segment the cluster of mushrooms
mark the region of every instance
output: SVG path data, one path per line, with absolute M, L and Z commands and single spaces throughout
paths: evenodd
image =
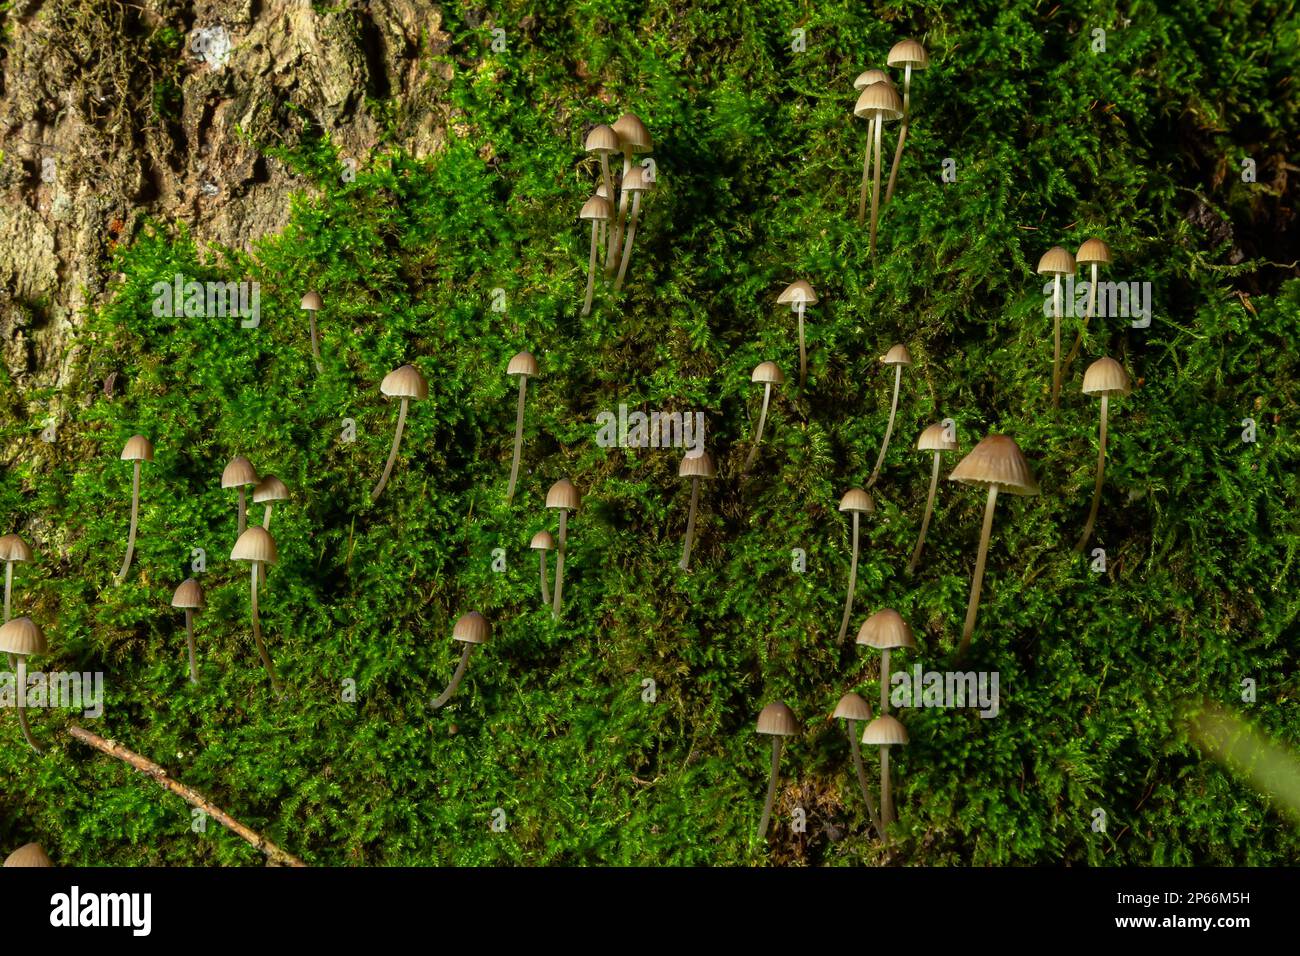
M 642 194 L 648 192 L 657 180 L 654 162 L 634 162 L 633 156 L 652 152 L 653 140 L 644 123 L 632 113 L 626 113 L 612 125 L 599 124 L 592 128 L 585 139 L 585 151 L 599 159 L 600 171 L 596 192 L 583 204 L 579 218 L 590 223 L 591 231 L 588 271 L 582 316 L 590 314 L 600 249 L 604 247 L 604 278 L 613 280 L 614 292 L 622 289 L 633 249 Z M 621 176 L 616 182 L 611 171 L 610 157 L 621 153 L 623 159 Z

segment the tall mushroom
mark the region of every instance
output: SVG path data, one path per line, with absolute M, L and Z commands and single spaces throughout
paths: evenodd
M 539 552 L 540 584 L 542 603 L 543 607 L 550 607 L 552 601 L 547 581 L 547 552 L 555 548 L 555 540 L 548 530 L 543 529 L 537 532 L 530 541 L 530 548 Z
M 134 550 L 138 523 L 141 465 L 143 461 L 152 461 L 154 457 L 154 446 L 146 437 L 136 434 L 129 439 L 121 452 L 120 459 L 133 462 L 133 476 L 131 514 L 126 553 L 123 564 L 116 577 L 117 584 L 124 582 L 131 566 Z
M 608 124 L 597 124 L 588 134 L 585 141 L 585 150 L 589 153 L 595 154 L 599 160 L 601 168 L 601 181 L 605 188 L 611 204 L 617 194 L 610 174 L 609 159 L 611 154 L 619 152 L 620 146 L 619 136 Z M 608 237 L 609 241 L 607 252 L 606 265 L 608 273 L 612 276 L 614 264 L 612 259 L 616 254 L 614 235 L 611 230 Z
M 239 537 L 231 554 L 231 560 L 250 562 L 251 568 L 250 590 L 251 600 L 251 621 L 256 647 L 275 691 L 279 693 L 281 686 L 270 657 L 262 640 L 258 602 L 258 586 L 259 568 L 265 564 L 275 564 L 278 559 L 276 544 L 268 530 L 255 525 L 246 529 Z
M 238 512 L 237 533 L 242 535 L 247 527 L 247 509 L 246 488 L 256 486 L 259 480 L 257 473 L 248 459 L 242 456 L 236 456 L 224 468 L 220 484 L 223 489 L 236 488 L 238 492 Z
M 633 164 L 623 178 L 621 185 L 624 200 L 628 194 L 632 194 L 631 216 L 627 226 L 626 238 L 621 254 L 614 286 L 615 291 L 621 290 L 632 252 L 638 220 L 641 195 L 649 190 L 653 184 L 653 179 L 646 174 L 642 166 Z
M 1014 440 L 1005 435 L 993 434 L 978 443 L 959 463 L 949 475 L 950 480 L 987 489 L 987 498 L 977 557 L 962 638 L 958 650 L 958 658 L 962 655 L 970 643 L 974 630 L 997 497 L 1000 491 L 1018 495 L 1036 495 L 1040 491 L 1038 485 L 1022 452 Z
M 699 483 L 702 478 L 713 478 L 715 474 L 715 466 L 711 456 L 706 450 L 697 455 L 686 454 L 679 467 L 679 477 L 689 477 L 691 481 L 691 495 L 687 526 L 679 567 L 684 570 L 688 569 L 694 533 L 699 495 Z
M 873 716 L 870 704 L 856 693 L 848 693 L 843 696 L 838 703 L 833 715 L 835 719 L 847 720 L 847 734 L 850 744 L 855 771 L 870 819 L 878 834 L 884 839 L 885 833 L 877 808 L 868 783 L 859 745 L 858 725 L 862 722 L 870 722 Z
M 3 868 L 40 868 L 53 867 L 54 865 L 50 858 L 38 843 L 27 843 L 7 856 L 3 863 Z
M 17 697 L 16 709 L 21 732 L 28 745 L 38 754 L 44 753 L 32 736 L 26 717 L 27 680 L 26 657 L 35 654 L 46 654 L 48 647 L 44 632 L 28 616 L 11 619 L 0 626 L 0 650 L 7 653 L 10 670 L 15 673 Z
M 784 383 L 784 377 L 779 367 L 773 362 L 766 361 L 759 364 L 752 372 L 751 381 L 755 383 L 761 383 L 765 386 L 760 416 L 755 433 L 752 447 L 742 467 L 742 473 L 747 472 L 755 461 L 762 436 L 771 395 L 772 387 Z
M 857 221 L 860 226 L 865 220 L 867 199 L 871 181 L 872 135 L 874 131 L 874 121 L 868 127 L 868 138 L 864 153 L 863 173 Z M 854 82 L 854 88 L 860 95 L 865 89 L 877 83 L 883 83 L 891 87 L 893 83 L 886 71 L 873 67 L 861 73 Z
M 525 350 L 512 357 L 508 365 L 507 374 L 519 376 L 519 386 L 516 423 L 512 464 L 506 498 L 508 504 L 512 501 L 517 481 L 522 449 L 524 419 L 528 378 L 538 374 L 538 365 L 533 355 Z
M 400 408 L 391 450 L 381 477 L 371 492 L 372 503 L 377 501 L 388 481 L 397 458 L 407 412 L 409 401 L 426 399 L 428 395 L 428 383 L 418 369 L 411 365 L 403 365 L 391 372 L 382 380 L 380 388 L 382 395 L 400 398 Z
M 880 707 L 882 714 L 889 714 L 889 692 L 891 680 L 891 651 L 897 649 L 914 649 L 916 645 L 912 629 L 896 610 L 886 608 L 870 616 L 861 626 L 856 639 L 857 644 L 881 650 L 880 681 L 881 688 Z
M 30 548 L 18 534 L 8 534 L 0 538 L 0 561 L 5 562 L 5 585 L 3 615 L 5 623 L 10 619 L 13 564 L 19 562 L 26 562 L 32 560 L 33 554 Z
M 903 102 L 902 121 L 885 197 L 886 205 L 892 198 L 910 122 L 910 83 L 913 70 L 923 70 L 929 66 L 928 53 L 918 41 L 911 39 L 906 39 L 892 46 L 887 58 L 887 64 L 891 67 L 904 67 Z
M 1051 398 L 1053 407 L 1059 407 L 1061 380 L 1061 326 L 1062 312 L 1061 277 L 1066 275 L 1073 276 L 1076 270 L 1075 261 L 1069 252 L 1060 246 L 1054 246 L 1043 255 L 1038 264 L 1037 271 L 1039 275 L 1049 275 L 1053 277 L 1054 354 Z
M 196 657 L 196 648 L 193 627 L 193 613 L 204 606 L 204 590 L 195 578 L 187 578 L 176 589 L 171 601 L 171 607 L 184 609 L 190 680 L 193 685 L 199 684 L 199 680 Z
M 545 507 L 559 511 L 558 543 L 556 561 L 553 606 L 553 616 L 558 620 L 562 613 L 562 597 L 563 573 L 567 547 L 567 521 L 569 512 L 578 510 L 581 503 L 581 496 L 576 487 L 567 479 L 561 479 L 553 484 L 547 494 Z
M 263 504 L 265 507 L 262 527 L 268 530 L 271 522 L 273 508 L 276 503 L 289 500 L 289 493 L 286 485 L 274 475 L 266 475 L 253 487 L 252 497 L 254 504 Z
M 1075 551 L 1082 552 L 1093 530 L 1098 513 L 1103 482 L 1107 443 L 1108 407 L 1110 398 L 1127 396 L 1131 390 L 1131 383 L 1128 374 L 1119 363 L 1107 356 L 1094 361 L 1085 372 L 1082 388 L 1083 393 L 1100 397 L 1100 419 L 1099 446 L 1096 478 L 1090 510 L 1083 532 L 1075 547 Z
M 807 281 L 801 279 L 793 282 L 778 296 L 777 304 L 789 304 L 797 316 L 798 338 L 800 358 L 800 388 L 806 384 L 807 369 L 804 326 L 804 315 L 806 305 L 816 304 L 818 300 L 814 290 Z
M 957 449 L 955 429 L 951 430 L 942 422 L 930 425 L 921 433 L 916 446 L 917 450 L 933 452 L 932 474 L 923 519 L 917 541 L 908 566 L 909 573 L 914 573 L 919 563 L 935 501 L 940 470 L 942 452 Z
M 316 291 L 308 291 L 301 300 L 300 308 L 308 313 L 311 345 L 314 362 L 318 374 L 323 374 L 323 368 L 316 318 L 316 314 L 323 306 L 322 298 Z
M 467 669 L 473 647 L 487 642 L 491 635 L 491 625 L 483 615 L 476 611 L 471 611 L 458 619 L 453 628 L 453 640 L 462 642 L 464 646 L 460 660 L 451 680 L 447 687 L 432 703 L 433 709 L 441 708 L 455 693 Z
M 871 126 L 871 147 L 874 159 L 872 193 L 872 206 L 870 228 L 870 254 L 873 260 L 875 256 L 881 174 L 881 140 L 883 123 L 899 120 L 902 115 L 902 102 L 895 88 L 887 82 L 877 82 L 863 89 L 854 109 L 854 115 L 870 120 Z M 859 219 L 861 224 L 863 209 L 860 204 Z
M 643 122 L 634 114 L 626 113 L 613 124 L 613 131 L 617 134 L 624 161 L 619 194 L 617 221 L 611 241 L 611 259 L 607 259 L 606 270 L 607 276 L 613 276 L 618 264 L 619 244 L 622 242 L 628 207 L 628 178 L 631 172 L 634 155 L 652 152 L 653 146 L 652 138 Z
M 875 509 L 874 500 L 866 491 L 860 488 L 852 488 L 843 495 L 839 505 L 839 511 L 852 513 L 852 553 L 849 580 L 845 606 L 836 644 L 842 644 L 846 636 L 854 600 L 859 551 L 860 515 L 874 513 Z
M 885 434 L 876 463 L 866 485 L 868 489 L 874 486 L 879 476 L 891 437 L 897 409 L 901 383 L 901 374 L 903 367 L 912 365 L 910 353 L 904 345 L 896 344 L 890 348 L 886 354 L 880 358 L 881 364 L 895 367 L 895 378 L 890 413 Z
M 613 215 L 613 207 L 610 201 L 594 194 L 584 205 L 580 213 L 580 218 L 591 222 L 592 232 L 588 273 L 584 302 L 581 315 L 586 316 L 590 313 L 594 288 L 598 246 L 598 227 L 607 227 Z
M 880 750 L 881 782 L 881 820 L 886 827 L 898 819 L 893 799 L 889 747 L 897 745 L 905 745 L 910 741 L 906 729 L 897 719 L 888 714 L 882 714 L 869 723 L 864 731 L 862 739 L 863 744 L 879 746 Z
M 1080 328 L 1076 334 L 1075 340 L 1064 362 L 1064 370 L 1067 374 L 1074 359 L 1079 353 L 1082 341 L 1082 333 L 1087 327 L 1089 321 L 1095 314 L 1097 299 L 1097 290 L 1099 266 L 1111 264 L 1111 252 L 1107 244 L 1102 239 L 1090 238 L 1081 245 L 1075 255 L 1076 266 L 1090 266 L 1090 276 L 1088 302 Z
M 775 800 L 776 790 L 779 778 L 779 766 L 784 737 L 797 735 L 799 731 L 796 717 L 785 703 L 778 701 L 766 705 L 759 714 L 757 724 L 757 733 L 772 736 L 772 752 L 769 782 L 758 834 L 760 840 L 765 839 Z

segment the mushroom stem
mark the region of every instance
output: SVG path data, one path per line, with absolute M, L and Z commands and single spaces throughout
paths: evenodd
M 758 836 L 760 840 L 765 839 L 774 804 L 779 775 L 779 764 L 783 741 L 783 737 L 774 735 L 773 740 L 770 778 L 766 796 L 765 805 L 760 823 Z
M 191 683 L 195 685 L 199 684 L 199 680 L 196 659 L 196 650 L 193 629 L 193 611 L 190 607 L 185 609 L 186 631 L 189 663 L 190 679 Z
M 432 709 L 441 708 L 454 694 L 465 674 L 467 669 L 473 644 L 466 642 L 460 660 L 450 682 L 446 688 L 432 703 Z
M 937 490 L 937 483 L 940 475 L 941 455 L 940 451 L 935 451 L 931 480 L 924 515 L 917 542 L 911 557 L 908 568 L 908 573 L 914 573 L 918 564 L 924 545 L 929 523 L 931 519 Z
M 310 334 L 313 357 L 318 374 L 323 374 L 323 367 L 317 327 L 314 310 L 309 310 L 309 322 Z
M 520 375 L 520 385 L 518 398 L 514 448 L 511 472 L 507 492 L 507 504 L 512 501 L 517 481 L 521 455 L 527 384 L 528 375 Z
M 245 488 L 241 485 L 238 489 L 238 533 L 241 534 L 246 530 L 247 524 L 247 502 Z
M 613 271 L 616 266 L 617 247 L 615 234 L 611 228 L 607 227 L 606 231 L 607 243 L 605 266 L 607 275 L 612 275 Z M 609 166 L 608 153 L 601 152 L 600 157 L 603 181 L 606 187 L 607 197 L 611 204 L 615 201 L 616 193 L 614 189 Z M 613 223 L 608 224 L 612 227 Z
M 857 222 L 859 226 L 863 224 L 866 214 L 866 208 L 870 179 L 872 132 L 874 128 L 874 119 L 868 129 L 868 136 L 864 154 L 863 175 L 861 189 Z
M 1104 392 L 1101 397 L 1099 447 L 1096 478 L 1090 510 L 1083 532 L 1075 547 L 1075 551 L 1082 552 L 1093 530 L 1099 510 L 1100 498 L 1103 484 L 1107 439 L 1108 397 Z
M 1054 349 L 1052 391 L 1052 400 L 1053 408 L 1059 408 L 1061 377 L 1061 314 L 1062 310 L 1061 293 L 1061 279 L 1059 273 L 1054 276 L 1053 301 L 1054 323 Z
M 764 396 L 759 420 L 755 435 L 753 446 L 742 468 L 742 473 L 746 472 L 752 466 L 757 454 L 763 431 L 771 393 L 771 383 L 767 382 L 765 386 Z
M 909 62 L 905 67 L 902 122 L 884 200 L 886 205 L 892 199 L 899 167 L 909 126 L 910 114 L 910 80 L 912 67 Z
M 852 610 L 856 582 L 859 548 L 859 523 L 860 515 L 859 511 L 852 511 L 852 555 L 847 596 L 841 624 L 836 644 L 842 645 L 846 636 Z
M 540 583 L 543 606 L 548 607 L 551 605 L 551 598 L 547 581 L 546 568 L 546 550 L 539 550 L 540 579 Z
M 962 636 L 957 655 L 959 659 L 969 645 L 973 634 L 979 602 L 989 542 L 998 492 L 998 486 L 990 483 L 970 595 Z
M 866 804 L 871 822 L 883 840 L 887 841 L 884 828 L 880 817 L 867 780 L 864 763 L 862 759 L 857 730 L 859 722 L 851 720 L 848 723 L 848 733 L 856 774 L 863 797 Z
M 408 398 L 401 398 L 399 413 L 392 447 L 381 477 L 371 493 L 372 503 L 376 501 L 382 492 L 388 481 L 396 460 L 403 431 L 408 404 Z
M 25 705 L 27 690 L 26 656 L 10 654 L 8 657 L 11 670 L 15 671 L 17 683 L 17 716 L 23 737 L 36 754 L 42 755 L 43 751 L 33 738 L 26 718 Z
M 880 745 L 881 785 L 881 814 L 882 822 L 886 827 L 897 820 L 893 803 L 892 788 L 890 769 L 889 745 Z
M 281 686 L 270 657 L 262 640 L 258 604 L 258 570 L 261 562 L 255 561 L 251 563 L 251 616 L 253 633 L 256 646 L 264 666 L 270 678 L 274 692 L 280 693 Z
M 559 513 L 559 523 L 553 605 L 553 617 L 558 620 L 562 612 L 562 593 L 564 561 L 566 552 L 567 510 L 561 509 Z
M 265 506 L 263 524 L 263 528 L 269 530 L 272 514 L 273 504 L 269 502 Z
M 891 405 L 891 409 L 886 431 L 876 463 L 866 485 L 868 489 L 874 486 L 879 476 L 891 437 L 897 409 L 901 382 L 902 365 L 895 365 L 895 380 Z
M 606 277 L 613 277 L 619 264 L 619 256 L 628 207 L 628 198 L 627 191 L 620 188 L 618 200 L 618 212 L 616 221 L 611 223 L 612 230 L 609 246 L 609 256 L 606 263 Z M 631 149 L 626 146 L 623 150 L 623 169 L 621 183 L 625 182 L 631 168 Z M 614 195 L 611 185 L 609 194 L 611 199 Z
M 870 228 L 870 255 L 874 264 L 875 258 L 881 172 L 881 138 L 883 122 L 883 118 L 878 115 L 873 119 L 873 138 L 874 160 L 871 219 Z
M 891 652 L 890 648 L 883 648 L 881 654 L 880 677 L 881 692 L 880 709 L 882 714 L 889 714 L 889 692 L 891 672 Z
M 117 584 L 124 582 L 132 562 L 138 521 L 140 477 L 141 471 L 141 460 L 136 460 L 133 464 L 133 485 L 131 514 L 126 553 L 123 564 L 117 576 Z M 6 622 L 9 616 L 6 612 Z
M 585 317 L 590 313 L 594 288 L 594 284 L 598 247 L 597 228 L 599 224 L 597 220 L 592 221 L 592 235 L 589 259 L 589 265 L 587 283 L 584 303 L 581 315 Z
M 615 291 L 621 290 L 624 280 L 634 241 L 638 219 L 640 192 L 636 190 L 633 194 L 631 216 L 614 286 Z
M 805 303 L 801 301 L 796 304 L 795 309 L 798 319 L 798 335 L 800 355 L 800 385 L 801 389 L 805 385 L 807 372 L 804 327 L 804 317 Z
M 10 620 L 11 605 L 12 573 L 13 567 L 13 562 L 6 562 L 5 577 L 4 608 L 3 606 L 4 624 Z
M 684 570 L 688 569 L 694 531 L 699 494 L 699 476 L 692 476 L 692 489 L 689 512 L 682 557 L 679 563 L 680 568 Z
M 1095 309 L 1097 296 L 1098 264 L 1092 262 L 1090 287 L 1087 307 L 1083 317 L 1080 330 L 1076 334 L 1074 342 L 1064 361 L 1064 366 L 1067 373 L 1070 366 L 1080 351 L 1082 339 L 1082 332 L 1086 329 Z

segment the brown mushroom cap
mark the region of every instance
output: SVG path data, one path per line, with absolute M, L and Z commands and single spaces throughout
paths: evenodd
M 221 487 L 225 489 L 257 484 L 259 480 L 258 475 L 248 459 L 242 456 L 236 456 L 227 465 L 223 471 L 221 482 Z
M 184 609 L 195 609 L 204 607 L 204 590 L 197 580 L 191 577 L 184 580 L 176 589 L 171 601 L 171 606 Z
M 476 611 L 471 611 L 458 619 L 455 623 L 452 636 L 454 640 L 472 644 L 482 644 L 487 642 L 491 635 L 491 626 L 487 619 L 480 613 Z
M 530 541 L 530 548 L 534 550 L 548 551 L 554 549 L 555 545 L 555 540 L 548 530 L 543 529 L 537 532 Z
M 799 727 L 795 715 L 785 703 L 778 701 L 766 705 L 760 713 L 757 722 L 757 733 L 784 736 L 791 736 L 799 733 Z
M 887 57 L 887 64 L 892 67 L 902 67 L 911 66 L 913 70 L 921 70 L 927 68 L 929 64 L 928 54 L 924 47 L 917 41 L 909 38 L 898 42 L 891 49 Z
M 1067 250 L 1059 246 L 1052 246 L 1041 258 L 1037 267 L 1037 273 L 1047 275 L 1073 275 L 1076 271 L 1075 260 Z
M 120 460 L 133 460 L 150 461 L 154 460 L 154 446 L 146 437 L 137 434 L 128 439 L 120 455 Z
M 872 717 L 872 710 L 868 702 L 856 693 L 847 693 L 841 698 L 836 707 L 833 715 L 835 719 L 864 720 L 870 721 Z
M 598 195 L 594 195 L 586 201 L 580 212 L 580 218 L 584 220 L 597 221 L 607 221 L 612 217 L 613 209 L 611 202 L 605 197 Z
M 1084 373 L 1082 390 L 1085 394 L 1101 396 L 1120 397 L 1128 395 L 1131 391 L 1131 380 L 1122 365 L 1109 357 L 1102 357 L 1091 364 Z
M 759 364 L 753 371 L 751 377 L 751 382 L 780 385 L 784 383 L 784 377 L 779 367 L 774 362 L 766 361 Z
M 268 475 L 263 477 L 254 488 L 252 494 L 253 503 L 271 503 L 289 500 L 290 495 L 286 485 L 274 475 Z
M 28 843 L 7 856 L 3 864 L 3 868 L 42 867 L 54 867 L 53 862 L 38 843 Z
M 854 114 L 862 118 L 873 119 L 878 116 L 888 123 L 901 119 L 903 108 L 902 99 L 892 84 L 884 82 L 876 82 L 863 89 L 854 108 Z
M 1039 487 L 1023 454 L 1014 440 L 1007 436 L 994 434 L 987 437 L 976 445 L 958 464 L 950 474 L 949 479 L 972 485 L 984 487 L 996 484 L 1000 491 L 1021 495 L 1034 495 L 1039 493 Z
M 268 563 L 273 564 L 279 559 L 275 541 L 270 532 L 258 525 L 250 525 L 239 537 L 231 554 L 231 560 Z
M 309 291 L 302 297 L 300 308 L 304 310 L 313 311 L 319 311 L 323 306 L 322 297 L 315 291 Z
M 884 714 L 877 717 L 869 723 L 865 729 L 861 742 L 864 744 L 880 746 L 905 745 L 909 743 L 909 737 L 905 727 L 892 715 Z
M 598 182 L 596 189 L 596 196 L 602 198 L 609 199 L 609 192 L 602 178 L 602 180 Z
M 855 79 L 854 86 L 855 90 L 862 90 L 876 83 L 881 82 L 893 86 L 893 81 L 884 70 L 876 68 L 872 68 L 863 72 Z
M 561 479 L 553 484 L 547 493 L 545 507 L 549 509 L 558 509 L 576 511 L 580 507 L 581 497 L 577 488 L 567 479 Z
M 626 192 L 642 192 L 647 191 L 654 185 L 653 180 L 646 176 L 645 169 L 638 163 L 633 163 L 628 172 L 621 182 L 621 189 Z
M 1112 260 L 1110 248 L 1103 240 L 1095 238 L 1089 238 L 1079 248 L 1075 256 L 1075 261 L 1080 265 L 1103 264 L 1110 264 Z
M 715 477 L 715 464 L 710 454 L 705 450 L 698 455 L 693 456 L 689 454 L 685 455 L 679 467 L 679 477 L 688 477 L 711 478 Z
M 633 153 L 641 153 L 653 151 L 653 143 L 650 133 L 644 124 L 635 114 L 626 113 L 613 124 L 613 131 L 617 134 L 621 146 L 629 147 Z
M 880 359 L 881 363 L 887 365 L 897 365 L 910 366 L 914 363 L 907 347 L 901 344 L 895 344 Z
M 854 487 L 845 492 L 840 501 L 838 509 L 841 512 L 875 513 L 874 499 L 863 489 Z
M 584 147 L 587 152 L 610 154 L 619 152 L 621 147 L 619 135 L 609 125 L 599 124 L 591 129 L 586 138 Z
M 950 439 L 947 435 L 947 430 L 942 423 L 934 423 L 925 428 L 918 439 L 916 449 L 922 451 L 947 451 L 954 450 L 959 446 L 955 438 Z
M 534 356 L 526 351 L 521 351 L 511 358 L 507 370 L 507 375 L 521 375 L 530 377 L 538 375 L 538 365 Z
M 399 367 L 386 375 L 381 383 L 380 389 L 382 394 L 392 397 L 412 399 L 425 399 L 428 395 L 428 383 L 418 369 L 412 365 L 407 364 Z
M 888 649 L 915 648 L 916 645 L 911 628 L 897 611 L 886 608 L 872 615 L 862 624 L 856 639 L 856 643 L 882 650 Z
M 777 304 L 796 304 L 800 303 L 811 304 L 816 304 L 818 299 L 813 288 L 807 281 L 801 279 L 790 283 L 778 297 Z
M 24 562 L 32 560 L 33 552 L 23 539 L 18 534 L 8 534 L 0 538 L 0 562 Z
M 12 619 L 0 627 L 0 652 L 21 655 L 44 654 L 48 648 L 45 636 L 40 627 L 34 623 L 30 617 L 25 616 Z

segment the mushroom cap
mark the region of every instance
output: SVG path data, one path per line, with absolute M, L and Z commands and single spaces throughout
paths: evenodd
M 596 195 L 602 198 L 609 199 L 609 192 L 602 178 L 598 183 L 596 189 Z
M 906 346 L 901 344 L 894 344 L 880 359 L 881 363 L 887 365 L 898 365 L 909 366 L 913 364 L 913 360 Z
M 840 501 L 838 509 L 841 512 L 875 513 L 874 499 L 863 489 L 855 487 L 845 492 Z
M 924 47 L 917 41 L 909 38 L 898 42 L 891 49 L 887 57 L 887 64 L 892 67 L 900 67 L 911 66 L 915 71 L 927 68 L 929 64 L 928 54 Z
M 784 736 L 791 736 L 799 733 L 799 727 L 795 715 L 785 703 L 777 701 L 764 706 L 757 719 L 757 733 Z
M 38 843 L 29 843 L 20 847 L 5 858 L 3 868 L 38 867 L 54 867 L 53 862 Z
M 268 563 L 273 564 L 279 559 L 275 541 L 270 532 L 258 525 L 250 525 L 238 538 L 231 555 L 232 560 Z
M 460 617 L 455 623 L 452 636 L 454 640 L 460 641 L 470 644 L 482 644 L 487 642 L 491 635 L 491 624 L 479 611 L 471 611 Z
M 1038 485 L 1021 450 L 1010 436 L 994 434 L 983 439 L 963 458 L 949 475 L 949 479 L 972 485 L 984 487 L 997 484 L 999 491 L 1022 495 L 1034 495 L 1039 493 Z
M 884 70 L 877 68 L 872 68 L 863 72 L 855 79 L 854 86 L 855 90 L 861 90 L 878 82 L 883 82 L 893 86 L 893 81 Z
M 548 491 L 546 498 L 545 507 L 549 509 L 558 509 L 575 511 L 580 507 L 581 497 L 577 488 L 566 478 L 555 482 Z
M 915 648 L 916 645 L 911 628 L 898 612 L 892 609 L 886 608 L 870 616 L 861 626 L 856 639 L 856 643 L 882 650 L 888 649 Z
M 242 456 L 235 456 L 225 467 L 222 474 L 221 485 L 222 489 L 251 485 L 256 485 L 259 480 L 258 475 L 248 459 Z
M 909 738 L 906 728 L 893 715 L 883 714 L 871 721 L 865 729 L 861 742 L 865 744 L 883 746 L 904 745 L 909 743 Z
M 784 383 L 784 377 L 779 367 L 774 362 L 766 361 L 759 364 L 753 371 L 751 377 L 752 382 L 780 385 Z
M 196 579 L 191 577 L 186 579 L 176 588 L 171 601 L 171 606 L 177 608 L 197 609 L 204 607 L 204 592 L 202 587 Z
M 23 539 L 18 534 L 8 534 L 0 538 L 0 562 L 23 562 L 32 560 L 33 552 Z
M 626 192 L 639 192 L 648 191 L 654 183 L 646 177 L 644 168 L 639 163 L 633 163 L 630 167 L 628 172 L 621 182 L 621 189 Z
M 869 703 L 856 693 L 851 692 L 844 695 L 837 704 L 833 715 L 835 719 L 862 720 L 870 721 L 872 717 L 872 710 Z
M 685 454 L 679 468 L 679 477 L 706 478 L 714 478 L 716 473 L 715 464 L 710 454 L 706 450 L 697 455 Z
M 778 304 L 796 304 L 800 303 L 813 304 L 817 303 L 818 299 L 813 288 L 807 281 L 800 279 L 789 284 L 779 296 L 777 300 Z
M 593 195 L 584 204 L 580 212 L 580 218 L 584 220 L 597 221 L 606 221 L 612 217 L 613 209 L 611 202 L 605 197 L 598 195 Z
M 585 151 L 600 154 L 609 154 L 619 152 L 621 147 L 619 135 L 609 126 L 605 124 L 599 124 L 592 128 L 585 140 Z
M 34 623 L 30 617 L 23 616 L 12 619 L 0 627 L 0 652 L 21 655 L 44 654 L 49 648 L 44 634 L 40 627 Z
M 289 500 L 290 495 L 287 486 L 277 477 L 273 475 L 267 475 L 262 477 L 258 484 L 253 488 L 252 499 L 254 503 L 271 503 Z
M 526 351 L 521 351 L 511 358 L 507 370 L 507 375 L 521 375 L 529 377 L 538 375 L 538 365 L 534 356 Z
M 1075 256 L 1076 263 L 1080 265 L 1103 264 L 1110 264 L 1112 260 L 1110 248 L 1103 240 L 1096 238 L 1089 238 L 1082 243 Z
M 154 457 L 154 446 L 145 436 L 137 434 L 128 439 L 120 455 L 120 460 L 133 460 L 152 461 Z
M 922 451 L 945 451 L 954 450 L 959 446 L 954 436 L 951 440 L 947 436 L 947 431 L 942 422 L 932 424 L 926 427 L 918 438 L 916 449 Z
M 1047 275 L 1073 275 L 1076 271 L 1075 261 L 1067 249 L 1059 246 L 1052 246 L 1041 258 L 1037 267 L 1037 273 Z
M 304 310 L 313 311 L 319 311 L 323 306 L 322 298 L 317 291 L 309 291 L 302 297 L 300 308 Z
M 1091 364 L 1084 373 L 1082 390 L 1085 394 L 1101 396 L 1120 397 L 1128 395 L 1131 391 L 1131 382 L 1128 374 L 1121 364 L 1108 357 L 1102 357 Z
M 880 117 L 885 121 L 889 122 L 901 119 L 903 108 L 902 99 L 893 85 L 882 81 L 871 84 L 863 89 L 854 108 L 854 114 L 859 117 L 870 119 Z
M 621 147 L 627 147 L 634 153 L 650 152 L 653 148 L 653 142 L 650 133 L 644 124 L 635 114 L 626 113 L 613 124 L 613 130 L 618 136 Z
M 414 365 L 404 364 L 386 375 L 381 383 L 380 389 L 382 394 L 392 397 L 412 399 L 425 399 L 428 395 L 428 382 Z
M 530 548 L 534 550 L 548 551 L 554 549 L 555 545 L 555 540 L 548 530 L 543 529 L 537 532 L 530 541 Z

